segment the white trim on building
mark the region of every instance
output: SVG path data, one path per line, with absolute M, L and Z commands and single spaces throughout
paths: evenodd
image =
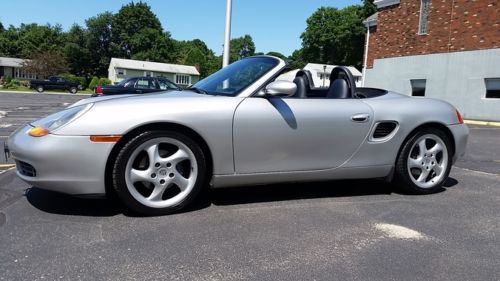
M 383 8 L 389 6 L 396 5 L 400 3 L 400 0 L 375 0 L 374 3 L 377 7 L 378 9 Z
M 155 62 L 134 60 L 128 59 L 112 58 L 108 70 L 108 77 L 112 82 L 116 82 L 122 79 L 127 76 L 127 73 L 134 72 L 131 70 L 142 72 L 144 76 L 162 76 L 165 74 L 170 74 L 173 78 L 176 75 L 184 75 L 189 76 L 189 84 L 183 84 L 187 86 L 191 85 L 192 77 L 199 77 L 200 75 L 199 71 L 197 70 L 195 66 L 191 66 L 174 64 L 161 63 Z M 123 71 L 123 74 L 119 73 L 119 71 Z

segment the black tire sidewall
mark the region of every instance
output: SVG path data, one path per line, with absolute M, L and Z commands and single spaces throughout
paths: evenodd
M 425 128 L 420 130 L 412 135 L 406 140 L 401 149 L 396 162 L 395 173 L 395 183 L 405 192 L 411 194 L 430 194 L 435 193 L 441 190 L 443 184 L 447 179 L 451 170 L 453 154 L 452 153 L 452 145 L 448 136 L 441 130 L 434 128 Z M 408 170 L 407 161 L 412 148 L 417 140 L 422 136 L 430 134 L 440 138 L 446 146 L 448 157 L 448 164 L 446 168 L 444 177 L 432 188 L 422 188 L 416 185 L 411 179 Z
M 72 94 L 76 94 L 78 90 L 76 89 L 78 88 L 72 87 L 69 89 L 69 92 Z
M 165 130 L 163 131 L 148 131 L 140 134 L 127 141 L 120 150 L 113 164 L 112 177 L 112 182 L 113 188 L 122 203 L 131 210 L 142 215 L 163 215 L 173 213 L 182 209 L 194 201 L 197 196 L 204 187 L 206 183 L 207 171 L 206 159 L 200 146 L 194 141 L 186 135 L 172 131 Z M 126 167 L 129 158 L 134 151 L 143 143 L 152 139 L 166 137 L 175 139 L 183 143 L 191 149 L 196 159 L 198 167 L 198 173 L 196 182 L 192 190 L 185 199 L 178 204 L 174 206 L 163 208 L 153 208 L 142 204 L 135 199 L 128 190 L 125 179 Z
M 36 88 L 37 92 L 42 93 L 44 91 L 44 87 L 40 86 L 39 86 L 37 87 Z

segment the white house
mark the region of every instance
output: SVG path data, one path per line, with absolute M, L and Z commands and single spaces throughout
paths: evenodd
M 337 65 L 328 65 L 313 63 L 309 63 L 302 69 L 307 70 L 311 73 L 313 81 L 313 88 L 328 88 L 330 84 L 330 75 L 333 69 Z M 279 76 L 277 80 L 293 81 L 299 69 L 294 70 L 290 71 Z M 347 68 L 350 70 L 354 77 L 357 86 L 360 86 L 361 83 L 362 73 L 354 67 L 348 66 Z
M 128 59 L 112 58 L 108 70 L 108 77 L 113 83 L 122 81 L 124 79 L 131 77 L 143 76 L 150 77 L 165 77 L 179 85 L 179 86 L 186 87 L 190 86 L 198 81 L 200 76 L 199 70 L 194 66 L 160 63 L 156 62 L 133 60 Z
M 315 87 L 320 88 L 325 87 L 329 87 L 330 83 L 330 75 L 332 71 L 337 65 L 329 65 L 314 63 L 309 63 L 302 69 L 311 71 Z M 357 86 L 361 86 L 362 73 L 353 66 L 347 66 L 347 67 L 354 77 L 355 82 Z
M 25 59 L 5 57 L 0 57 L 0 77 L 10 77 L 21 80 L 28 79 L 35 79 L 37 75 L 33 74 L 27 73 L 23 70 L 23 64 L 26 60 Z

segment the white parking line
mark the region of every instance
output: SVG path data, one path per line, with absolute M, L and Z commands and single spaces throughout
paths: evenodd
M 462 170 L 470 172 L 472 172 L 485 175 L 494 176 L 498 176 L 496 177 L 500 176 L 500 174 L 491 173 L 487 172 L 480 171 L 468 169 L 466 168 L 454 166 L 455 167 Z
M 419 240 L 428 239 L 426 236 L 421 233 L 417 231 L 403 226 L 391 224 L 382 223 L 378 223 L 374 225 L 376 229 L 384 233 L 386 237 L 392 238 L 408 240 Z

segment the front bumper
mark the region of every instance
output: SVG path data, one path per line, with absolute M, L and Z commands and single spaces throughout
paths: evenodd
M 27 132 L 32 127 L 28 125 L 13 133 L 8 140 L 8 145 L 11 154 L 17 164 L 17 175 L 26 182 L 38 188 L 75 195 L 105 194 L 105 170 L 107 159 L 115 143 L 95 143 L 90 141 L 89 136 L 65 136 L 49 134 L 43 137 L 30 137 Z
M 458 159 L 459 158 L 464 156 L 466 149 L 469 134 L 469 130 L 466 124 L 457 124 L 456 125 L 452 125 L 448 126 L 453 136 L 455 145 L 455 152 L 453 158 L 453 163 L 455 163 Z

